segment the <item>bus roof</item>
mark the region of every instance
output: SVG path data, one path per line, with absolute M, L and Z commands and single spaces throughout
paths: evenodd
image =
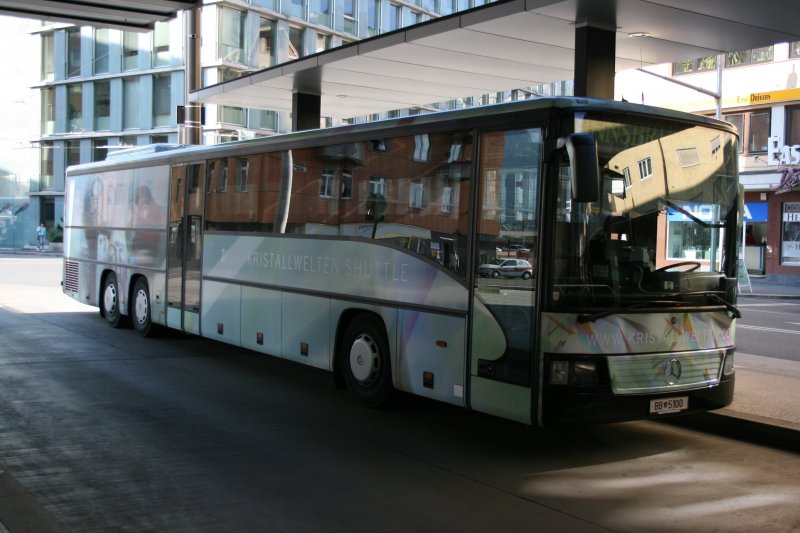
M 551 108 L 562 110 L 585 111 L 604 111 L 696 123 L 735 132 L 734 128 L 728 123 L 704 116 L 639 104 L 581 97 L 544 97 L 535 99 L 409 116 L 366 123 L 272 135 L 253 139 L 210 145 L 183 145 L 161 144 L 132 148 L 108 156 L 107 160 L 71 166 L 67 170 L 67 174 L 85 174 L 104 169 L 149 166 L 174 162 L 195 162 L 205 158 L 221 157 L 230 152 L 247 154 L 260 152 L 269 147 L 274 150 L 285 149 L 284 145 L 304 144 L 329 138 L 331 143 L 344 142 L 335 138 L 346 135 L 367 137 L 371 134 L 390 135 L 393 130 L 399 127 L 432 125 L 438 123 L 494 117 L 513 116 L 523 112 Z

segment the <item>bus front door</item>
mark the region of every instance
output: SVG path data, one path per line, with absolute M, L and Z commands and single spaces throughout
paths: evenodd
M 168 305 L 167 314 L 168 327 L 200 335 L 200 313 L 203 217 L 204 179 L 204 164 L 173 165 L 170 182 L 169 243 L 168 255 L 167 298 Z

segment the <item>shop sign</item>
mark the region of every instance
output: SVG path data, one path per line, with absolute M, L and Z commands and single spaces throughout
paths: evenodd
M 800 164 L 800 145 L 788 146 L 784 144 L 781 136 L 774 136 L 769 138 L 768 143 L 768 164 L 783 165 L 789 165 Z
M 781 178 L 778 184 L 773 188 L 776 195 L 791 191 L 800 184 L 800 168 L 784 167 L 779 169 L 782 174 Z
M 744 207 L 744 220 L 750 223 L 763 222 L 767 222 L 768 208 L 767 202 L 747 202 Z
M 678 204 L 681 208 L 690 213 L 698 219 L 704 222 L 712 222 L 716 221 L 716 216 L 717 206 L 709 204 Z M 675 222 L 687 222 L 692 220 L 689 216 L 677 210 L 669 209 L 668 212 L 668 221 Z
M 786 202 L 783 206 L 782 250 L 781 264 L 800 265 L 800 203 L 792 202 L 793 203 Z
M 788 203 L 784 205 L 783 222 L 800 222 L 800 203 Z
M 783 165 L 778 171 L 782 173 L 779 183 L 772 187 L 776 194 L 788 192 L 800 184 L 800 167 L 793 167 L 790 165 L 800 165 L 800 145 L 796 145 L 788 146 L 784 144 L 781 136 L 774 136 L 769 138 L 768 143 L 768 156 L 767 160 L 768 164 Z

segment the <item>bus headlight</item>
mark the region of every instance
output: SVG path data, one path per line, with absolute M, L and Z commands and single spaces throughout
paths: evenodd
M 577 358 L 573 359 L 552 359 L 549 361 L 548 384 L 555 385 L 588 386 L 601 384 L 601 371 L 599 362 L 597 358 Z
M 579 360 L 574 363 L 574 375 L 573 384 L 578 385 L 594 385 L 598 383 L 599 379 L 597 371 L 597 364 L 596 360 Z
M 725 357 L 723 369 L 723 375 L 728 376 L 734 374 L 734 354 L 733 350 L 730 350 L 726 353 Z

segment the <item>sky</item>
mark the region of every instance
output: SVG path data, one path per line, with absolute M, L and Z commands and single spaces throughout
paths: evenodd
M 30 88 L 39 82 L 40 49 L 38 36 L 30 33 L 41 27 L 42 21 L 0 16 L 0 50 L 5 51 L 0 56 L 0 136 L 0 176 L 17 175 L 22 182 L 32 178 L 38 173 L 38 161 L 39 153 L 32 144 L 39 136 L 39 116 L 40 112 L 39 91 Z

